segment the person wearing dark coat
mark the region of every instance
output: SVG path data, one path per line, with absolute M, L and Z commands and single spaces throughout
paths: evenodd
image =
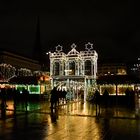
M 109 101 L 109 92 L 105 89 L 104 93 L 103 94 L 104 101 L 105 105 L 105 107 L 108 107 Z
M 56 108 L 57 103 L 58 99 L 57 91 L 56 87 L 54 87 L 51 92 L 50 94 L 51 94 L 50 102 L 51 104 L 51 109 Z
M 100 92 L 97 90 L 96 90 L 94 95 L 94 99 L 96 107 L 96 116 L 100 114 Z

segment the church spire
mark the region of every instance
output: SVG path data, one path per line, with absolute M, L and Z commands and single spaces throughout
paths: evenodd
M 36 28 L 35 37 L 35 43 L 33 53 L 33 57 L 34 59 L 39 61 L 40 62 L 41 61 L 41 57 L 42 51 L 41 44 L 40 31 L 40 20 L 38 15 L 36 22 L 37 20 L 36 24 Z
M 41 43 L 41 39 L 40 24 L 40 20 L 39 16 L 37 16 L 36 25 L 35 40 L 34 48 L 33 52 L 33 56 L 34 60 L 40 61 L 39 62 L 40 66 L 41 64 L 41 68 L 44 72 L 46 68 L 46 55 L 43 50 L 43 47 Z

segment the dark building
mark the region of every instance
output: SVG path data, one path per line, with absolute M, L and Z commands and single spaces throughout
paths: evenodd
M 0 64 L 3 63 L 9 64 L 13 66 L 17 69 L 24 68 L 30 69 L 32 71 L 41 70 L 41 67 L 38 61 L 28 58 L 21 56 L 20 55 L 5 51 L 2 51 L 1 49 L 0 54 Z
M 130 75 L 134 75 L 140 78 L 140 58 L 137 59 L 137 60 L 130 62 L 126 65 L 128 65 L 128 74 Z
M 127 64 L 124 62 L 117 61 L 113 60 L 107 60 L 109 61 L 105 60 L 107 61 L 99 61 L 98 64 L 98 76 L 113 75 L 126 75 L 127 73 Z

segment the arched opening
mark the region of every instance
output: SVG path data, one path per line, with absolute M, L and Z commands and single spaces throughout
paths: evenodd
M 59 75 L 60 66 L 59 62 L 55 62 L 54 65 L 54 70 L 53 68 L 54 72 L 53 72 L 55 76 L 58 75 Z
M 90 60 L 86 60 L 85 63 L 85 75 L 92 75 L 91 68 L 91 61 Z
M 69 75 L 75 75 L 75 62 L 74 61 L 70 61 L 69 64 Z

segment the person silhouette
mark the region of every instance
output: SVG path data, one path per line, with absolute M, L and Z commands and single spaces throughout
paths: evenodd
M 107 90 L 105 88 L 104 94 L 103 92 L 103 96 L 105 103 L 105 107 L 109 106 L 108 105 L 109 99 L 109 94 Z
M 100 114 L 100 92 L 97 90 L 96 90 L 94 95 L 94 99 L 96 107 L 96 116 Z
M 57 101 L 58 99 L 57 100 L 58 95 L 57 97 L 57 90 L 55 86 L 51 91 L 50 95 L 51 94 L 50 102 L 51 104 L 51 110 L 53 110 L 53 108 L 56 108 Z

